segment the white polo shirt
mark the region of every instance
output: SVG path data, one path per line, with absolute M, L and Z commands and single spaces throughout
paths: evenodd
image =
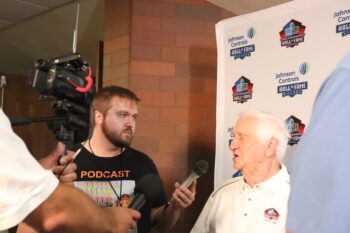
M 30 153 L 24 143 L 12 130 L 9 119 L 8 119 L 0 108 L 0 233 L 18 224 L 51 195 L 58 185 L 59 181 L 49 170 L 44 170 Z
M 289 175 L 283 164 L 281 170 L 272 177 L 266 181 L 251 187 L 245 183 L 243 177 L 232 178 L 224 183 L 216 190 L 212 193 L 193 228 L 191 233 L 224 233 L 228 232 L 233 233 L 286 233 L 285 225 L 286 221 L 288 197 L 290 192 Z

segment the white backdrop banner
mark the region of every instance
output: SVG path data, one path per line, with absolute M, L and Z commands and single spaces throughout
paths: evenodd
M 289 166 L 294 150 L 307 127 L 314 100 L 318 90 L 323 81 L 332 71 L 341 59 L 350 48 L 350 0 L 296 0 L 291 2 L 250 14 L 235 17 L 221 21 L 216 26 L 216 31 L 218 54 L 216 151 L 215 172 L 215 187 L 225 180 L 231 177 L 235 172 L 232 166 L 232 153 L 229 149 L 229 144 L 232 139 L 232 128 L 240 113 L 247 110 L 255 109 L 269 112 L 285 121 L 290 133 L 289 145 L 283 162 Z

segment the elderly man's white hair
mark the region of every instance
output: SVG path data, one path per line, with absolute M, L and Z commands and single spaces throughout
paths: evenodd
M 257 126 L 256 131 L 257 136 L 264 142 L 269 140 L 273 138 L 277 139 L 278 143 L 276 150 L 276 155 L 279 160 L 281 160 L 285 153 L 288 141 L 289 133 L 284 122 L 279 119 L 273 115 L 269 113 L 256 110 L 250 110 L 240 114 L 240 118 L 250 116 L 259 119 Z

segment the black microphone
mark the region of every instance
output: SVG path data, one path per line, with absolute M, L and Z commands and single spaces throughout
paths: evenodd
M 140 211 L 139 210 L 148 202 L 152 203 L 156 201 L 160 198 L 163 193 L 163 185 L 161 180 L 159 176 L 151 173 L 144 176 L 136 183 L 135 190 L 135 195 L 132 201 L 128 207 L 129 208 Z
M 190 186 L 193 181 L 197 179 L 201 176 L 207 173 L 209 167 L 208 162 L 204 160 L 199 160 L 194 166 L 189 174 L 181 184 L 181 186 L 183 186 L 187 188 Z

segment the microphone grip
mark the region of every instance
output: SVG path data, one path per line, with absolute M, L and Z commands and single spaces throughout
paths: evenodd
M 198 178 L 199 178 L 199 174 L 198 176 L 195 172 L 192 171 L 185 179 L 181 184 L 181 186 L 183 186 L 187 188 L 192 184 L 192 182 Z
M 134 197 L 132 201 L 128 207 L 129 208 L 139 211 L 146 203 L 147 202 L 146 195 L 142 193 L 137 193 Z

